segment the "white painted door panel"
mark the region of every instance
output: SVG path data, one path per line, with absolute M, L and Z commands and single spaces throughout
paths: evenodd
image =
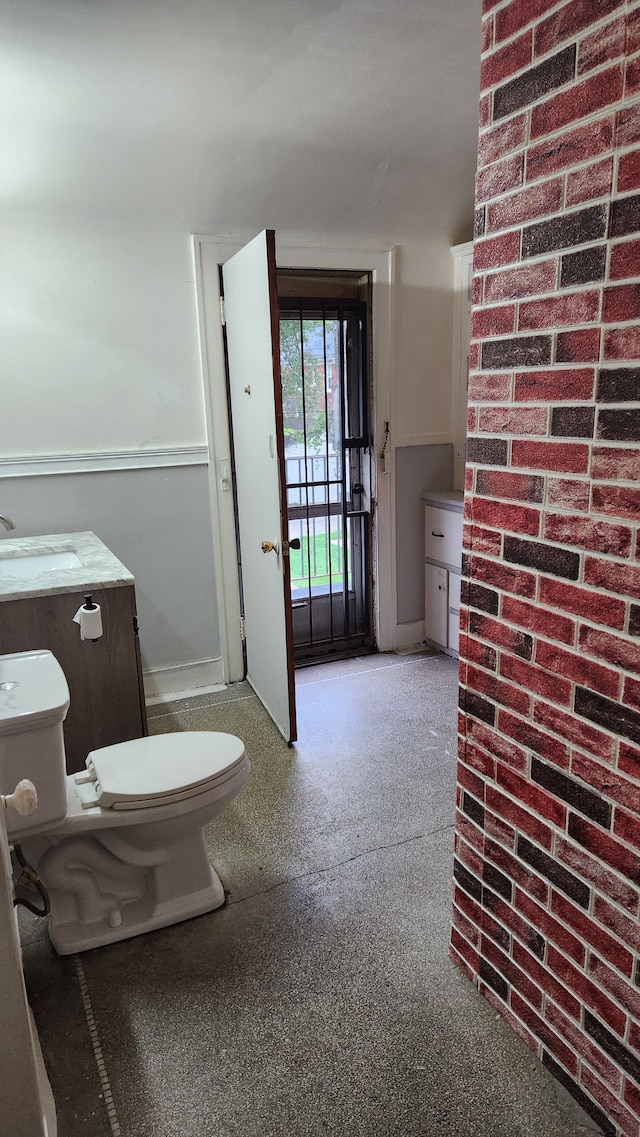
M 291 608 L 287 538 L 282 417 L 282 396 L 279 360 L 279 335 L 275 267 L 275 236 L 265 230 L 222 266 L 233 443 L 235 466 L 248 679 L 286 740 L 292 742 L 296 737 L 295 702 Z M 271 542 L 279 551 L 263 552 L 262 542 Z

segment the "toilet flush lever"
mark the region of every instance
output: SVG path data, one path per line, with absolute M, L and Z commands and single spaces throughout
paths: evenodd
M 23 779 L 16 786 L 12 794 L 6 795 L 0 795 L 0 799 L 5 808 L 10 806 L 17 811 L 18 814 L 25 817 L 33 813 L 37 807 L 37 792 L 35 787 L 31 781 L 27 779 Z

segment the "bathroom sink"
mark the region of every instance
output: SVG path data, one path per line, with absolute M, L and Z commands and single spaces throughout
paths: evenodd
M 46 573 L 80 567 L 83 563 L 74 550 L 68 549 L 54 552 L 41 552 L 12 556 L 2 557 L 0 552 L 0 579 L 8 578 L 24 580 Z
M 0 539 L 0 614 L 4 603 L 31 598 L 69 594 L 87 594 L 96 589 L 134 585 L 134 577 L 92 531 L 46 534 L 39 536 Z M 0 624 L 5 619 L 0 615 Z

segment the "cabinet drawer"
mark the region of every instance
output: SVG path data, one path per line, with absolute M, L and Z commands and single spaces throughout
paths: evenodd
M 461 566 L 462 556 L 462 535 L 463 519 L 462 514 L 428 505 L 425 508 L 425 556 L 430 559 L 457 567 Z
M 449 580 L 448 584 L 449 588 L 449 608 L 459 612 L 461 600 L 461 576 L 456 573 L 449 573 Z

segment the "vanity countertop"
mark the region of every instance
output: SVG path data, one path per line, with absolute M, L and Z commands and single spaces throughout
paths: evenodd
M 92 531 L 16 538 L 0 538 L 0 602 L 64 593 L 72 593 L 94 589 L 134 585 L 134 577 Z M 44 555 L 73 552 L 82 563 L 78 566 L 39 570 L 37 564 L 31 563 L 28 573 L 19 570 L 16 564 L 16 574 L 11 573 L 10 562 L 22 558 L 36 558 Z
M 463 491 L 450 489 L 448 490 L 424 490 L 421 496 L 425 503 L 457 512 L 462 512 L 464 500 L 464 495 Z

